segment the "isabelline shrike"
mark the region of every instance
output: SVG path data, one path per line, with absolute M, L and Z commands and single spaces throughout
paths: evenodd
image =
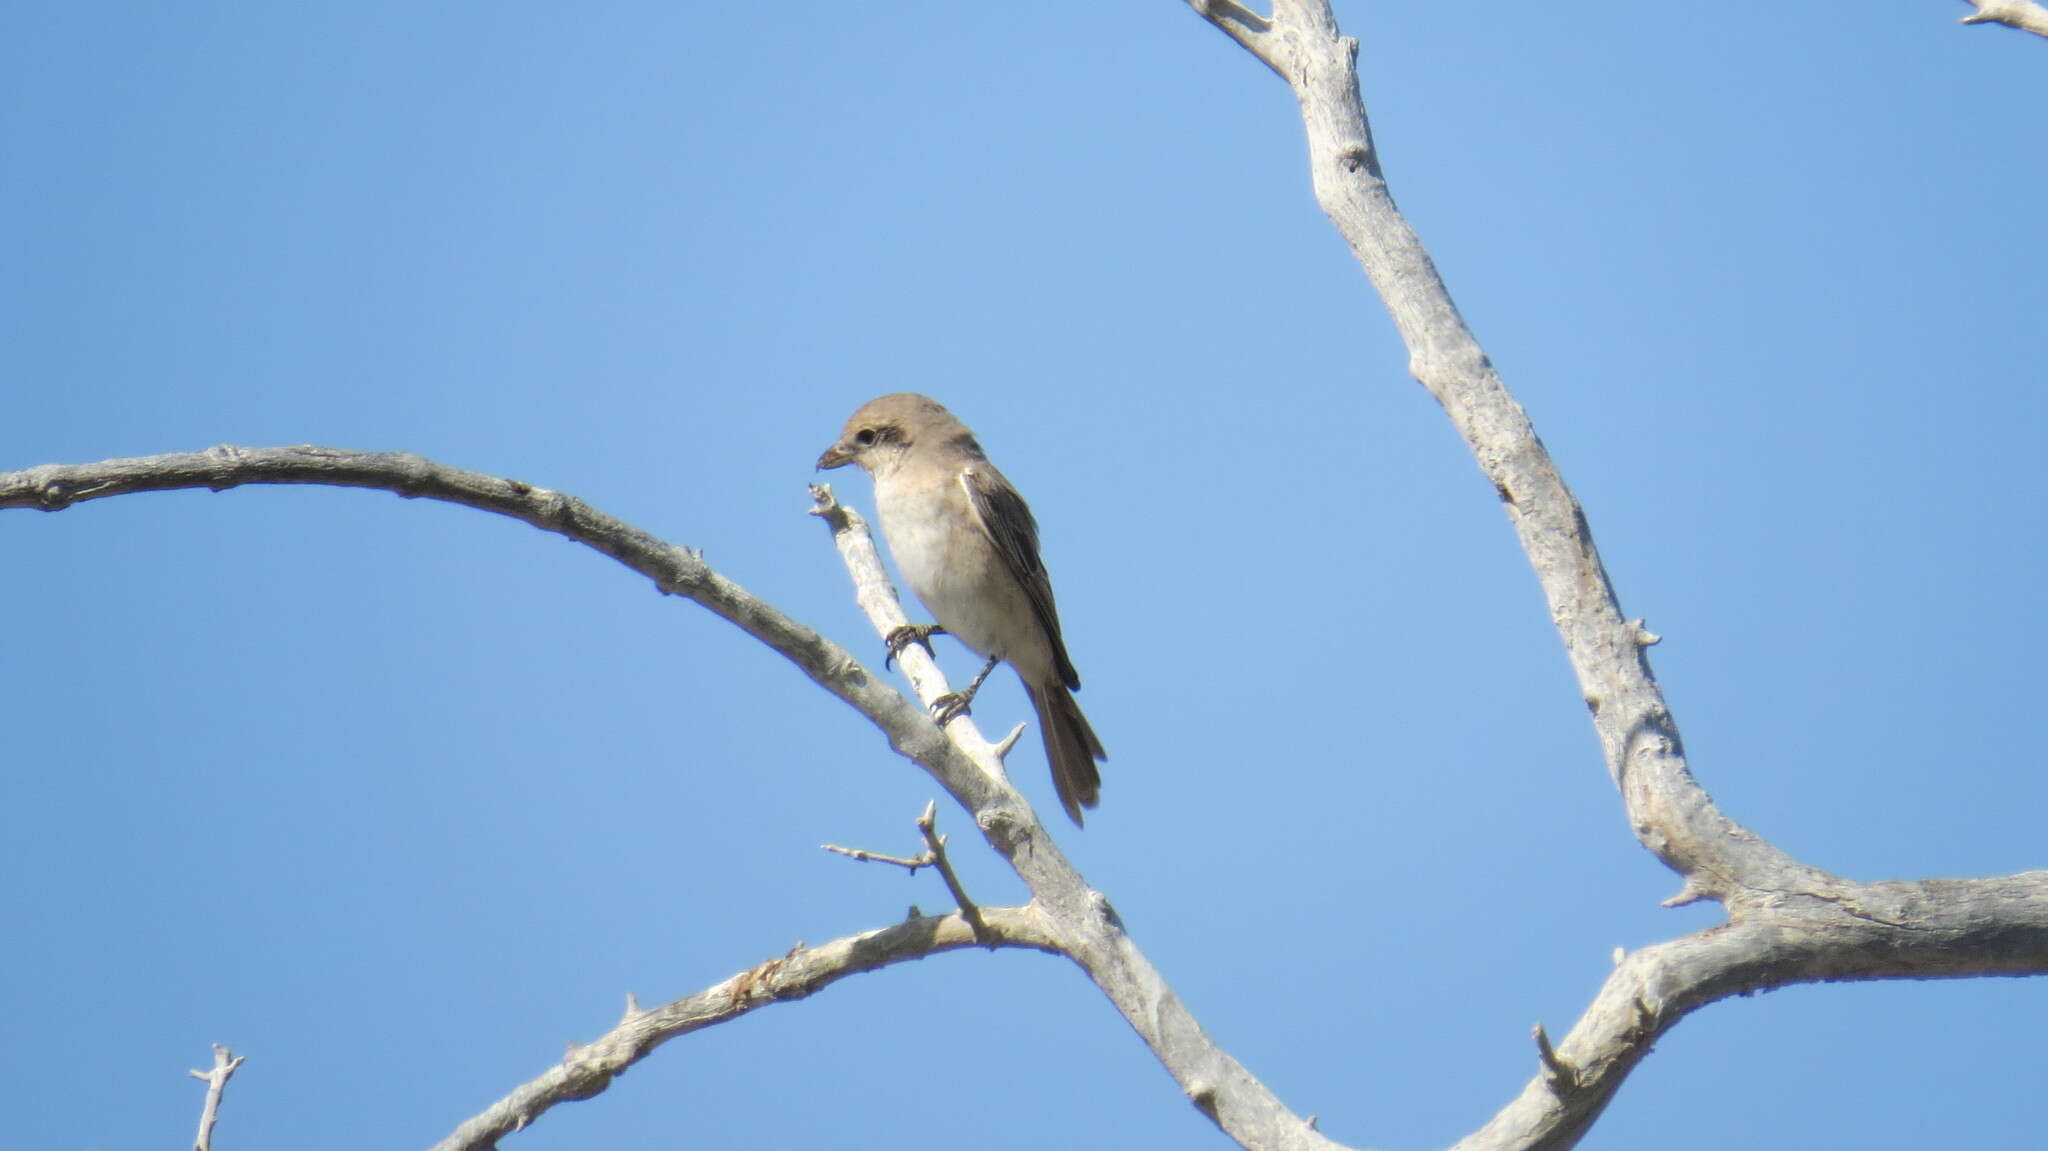
M 1069 816 L 1080 826 L 1083 809 L 1097 806 L 1100 777 L 1094 762 L 1108 757 L 1070 692 L 1081 683 L 1064 646 L 1050 582 L 1040 558 L 1036 523 L 1024 500 L 984 454 L 971 431 L 936 401 L 914 393 L 897 393 L 869 401 L 850 418 L 837 441 L 817 461 L 821 469 L 857 464 L 872 476 L 882 530 L 899 569 L 940 628 L 989 660 L 961 698 L 941 702 L 943 719 L 959 712 L 998 660 L 1014 666 L 1036 710 L 1056 789 Z M 907 629 L 890 639 L 893 650 L 932 629 Z

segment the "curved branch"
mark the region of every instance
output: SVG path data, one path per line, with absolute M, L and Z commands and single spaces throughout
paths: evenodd
M 1059 952 L 1042 918 L 1029 908 L 981 908 L 982 938 L 960 913 L 911 919 L 895 926 L 847 937 L 810 949 L 802 945 L 690 996 L 644 1011 L 630 997 L 624 1018 L 610 1031 L 591 1043 L 572 1048 L 559 1064 L 505 1096 L 435 1145 L 433 1151 L 488 1151 L 503 1136 L 522 1129 L 556 1104 L 590 1098 L 604 1091 L 614 1078 L 669 1040 L 779 1002 L 801 999 L 848 976 L 967 947 L 1022 948 Z
M 1080 965 L 1177 1079 L 1192 1102 L 1242 1145 L 1276 1148 L 1334 1148 L 1213 1042 L 1127 935 L 1107 898 L 1090 889 L 1004 774 L 1000 760 L 1016 733 L 991 746 L 969 720 L 956 720 L 942 733 L 927 713 L 878 680 L 848 653 L 717 574 L 695 553 L 663 542 L 568 496 L 517 481 L 456 469 L 407 453 L 371 453 L 305 446 L 258 449 L 227 448 L 79 465 L 48 465 L 0 476 L 0 508 L 61 509 L 83 501 L 137 492 L 193 488 L 226 489 L 252 483 L 312 483 L 388 490 L 409 498 L 433 498 L 506 515 L 599 550 L 653 580 L 661 590 L 692 599 L 775 649 L 882 729 L 895 749 L 925 770 L 975 817 L 977 828 L 1029 887 L 1039 933 L 1029 945 L 1064 954 Z M 818 487 L 816 512 L 828 523 L 859 589 L 862 604 L 883 635 L 906 622 L 863 521 Z M 602 1041 L 506 1099 L 475 1121 L 478 1131 L 511 1131 L 539 1113 L 534 1103 L 581 1097 L 602 1087 L 617 1070 Z M 902 654 L 914 684 L 928 701 L 947 689 L 925 652 L 914 645 Z M 676 1030 L 651 1041 L 631 1017 L 621 1026 L 636 1058 Z
M 1814 980 L 2048 973 L 2048 871 L 1995 879 L 1856 884 L 1802 863 L 1724 816 L 1689 772 L 1680 736 L 1644 654 L 1657 637 L 1623 615 L 1580 505 L 1456 308 L 1426 251 L 1394 205 L 1366 121 L 1356 73 L 1357 42 L 1341 35 L 1327 0 L 1274 0 L 1274 16 L 1260 30 L 1220 16 L 1213 3 L 1188 2 L 1287 81 L 1301 104 L 1315 196 L 1371 279 L 1409 350 L 1411 372 L 1439 402 L 1498 493 L 1545 594 L 1636 838 L 1684 879 L 1676 904 L 1709 897 L 1722 903 L 1732 923 L 1644 951 L 1622 963 L 1565 1041 L 1555 1046 L 1537 1029 L 1539 1070 L 1517 1099 L 1459 1149 L 1568 1147 L 1582 1136 L 1652 1040 L 1692 1009 L 1732 994 Z
M 1356 73 L 1357 41 L 1341 35 L 1326 0 L 1280 0 L 1261 47 L 1283 60 L 1278 70 L 1295 91 L 1307 131 L 1314 195 L 1369 275 L 1409 350 L 1411 373 L 1440 403 L 1497 491 L 1541 584 L 1598 733 L 1611 776 L 1621 788 L 1638 839 L 1687 880 L 1692 896 L 1719 899 L 1736 915 L 1750 895 L 1827 880 L 1722 815 L 1690 774 L 1677 728 L 1642 652 L 1651 637 L 1623 615 L 1582 511 L 1521 407 L 1510 394 L 1461 316 L 1425 249 L 1394 204 L 1366 120 Z
M 1552 1050 L 1538 1029 L 1539 1057 L 1544 1065 L 1518 1096 L 1482 1128 L 1454 1146 L 1453 1151 L 1568 1147 L 1584 1134 L 1652 1044 L 1692 1011 L 1729 996 L 1818 981 L 2048 974 L 2048 870 L 2001 878 L 1862 885 L 1848 908 L 1816 899 L 1738 924 L 1718 926 L 1623 957 L 1565 1039 Z
M 504 515 L 593 548 L 650 579 L 662 592 L 688 598 L 768 645 L 881 728 L 895 746 L 920 752 L 913 757 L 945 786 L 979 796 L 979 772 L 947 744 L 922 712 L 866 669 L 853 655 L 718 574 L 693 550 L 674 546 L 565 494 L 515 480 L 449 467 L 411 453 L 358 451 L 312 446 L 250 448 L 219 446 L 207 450 L 70 465 L 52 464 L 0 475 L 0 508 L 64 509 L 81 502 L 132 493 L 199 488 L 221 491 L 249 484 L 310 484 L 379 489 L 407 498 L 434 499 Z

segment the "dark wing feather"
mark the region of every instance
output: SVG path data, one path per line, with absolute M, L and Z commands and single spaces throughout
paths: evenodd
M 967 466 L 960 478 L 981 525 L 1003 562 L 1025 592 L 1036 618 L 1050 638 L 1057 671 L 1067 689 L 1078 689 L 1081 683 L 1064 646 L 1049 578 L 1040 557 L 1036 522 L 1022 497 L 1000 472 L 983 459 Z

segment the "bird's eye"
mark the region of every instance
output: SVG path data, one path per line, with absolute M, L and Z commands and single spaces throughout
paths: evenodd
M 856 433 L 854 438 L 857 443 L 863 446 L 872 446 L 878 438 L 876 431 L 871 428 L 863 428 Z

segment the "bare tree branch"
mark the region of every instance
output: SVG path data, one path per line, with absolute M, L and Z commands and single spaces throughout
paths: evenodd
M 405 497 L 441 500 L 507 516 L 591 547 L 650 579 L 662 592 L 686 597 L 734 624 L 789 659 L 822 686 L 879 725 L 898 748 L 917 748 L 959 774 L 956 784 L 972 791 L 978 771 L 948 745 L 924 713 L 871 673 L 848 652 L 716 573 L 696 551 L 670 545 L 573 497 L 518 481 L 449 467 L 410 453 L 357 451 L 311 446 L 256 448 L 221 446 L 206 450 L 72 465 L 52 464 L 0 475 L 0 508 L 32 508 L 55 511 L 86 501 L 133 493 L 201 488 L 222 491 L 249 484 L 312 484 L 379 489 Z
M 983 914 L 1008 943 L 1067 954 L 1083 967 L 1207 1115 L 1243 1146 L 1334 1147 L 1210 1040 L 1122 930 L 1113 908 L 1075 873 L 1002 772 L 1000 757 L 1018 733 L 991 748 L 967 720 L 939 732 L 925 712 L 882 684 L 847 653 L 731 584 L 687 550 L 671 546 L 560 493 L 439 465 L 416 456 L 301 447 L 246 450 L 232 448 L 84 465 L 50 465 L 0 476 L 0 507 L 56 508 L 129 492 L 264 483 L 326 483 L 446 500 L 518 518 L 611 555 L 672 593 L 686 595 L 764 641 L 869 718 L 972 812 L 985 837 L 1031 886 L 1034 903 L 1022 911 Z M 1783 855 L 1742 832 L 1723 845 L 1666 858 L 1718 862 L 1686 872 L 1688 893 L 1723 899 L 1736 924 L 1640 952 L 1623 964 L 1517 1100 L 1460 1147 L 1561 1147 L 1577 1140 L 1651 1041 L 1689 1011 L 1728 994 L 1818 979 L 2030 974 L 2048 969 L 2048 872 L 2003 879 L 1857 885 L 1779 861 Z M 1572 528 L 1577 548 L 1539 541 L 1531 549 L 1552 602 L 1596 619 L 1558 617 L 1583 682 L 1618 684 L 1649 726 L 1670 730 L 1639 650 L 1651 637 L 1619 616 L 1575 505 L 1489 370 L 1476 381 L 1451 373 L 1443 363 L 1485 366 L 1484 357 L 1437 331 L 1416 362 L 1505 491 L 1561 493 L 1568 516 L 1526 495 L 1510 499 L 1510 515 L 1527 539 L 1537 523 Z M 658 1042 L 731 1014 L 695 997 L 653 1014 L 636 1012 L 619 1029 L 471 1122 L 443 1146 L 483 1146 L 563 1099 L 586 1097 Z M 1632 816 L 1647 844 L 1679 843 L 1720 818 L 1684 770 L 1675 738 L 1611 739 L 1612 707 L 1594 709 L 1605 746 L 1636 749 L 1617 766 Z M 904 622 L 862 521 L 823 492 L 818 511 L 828 520 L 881 636 Z M 801 953 L 749 974 L 783 1000 L 863 967 L 851 960 L 789 966 Z M 964 917 L 948 917 L 958 931 L 920 919 L 890 932 L 930 930 L 930 951 L 977 943 Z M 928 700 L 947 690 L 922 653 L 907 653 L 910 674 Z M 1681 817 L 1677 831 L 1657 824 L 1673 811 Z M 1419 251 L 1408 254 L 1410 270 L 1428 265 Z M 1444 297 L 1434 315 L 1457 319 Z M 1619 671 L 1596 664 L 1601 653 L 1621 664 Z M 1404 300 L 1395 314 L 1422 314 Z
M 667 1041 L 772 1004 L 802 999 L 848 976 L 967 947 L 1014 948 L 1058 951 L 1042 917 L 1031 908 L 984 908 L 980 934 L 960 914 L 913 918 L 903 923 L 810 948 L 799 946 L 694 994 L 646 1011 L 629 998 L 625 1015 L 613 1029 L 591 1043 L 573 1047 L 556 1066 L 505 1096 L 435 1145 L 433 1151 L 488 1151 L 503 1136 L 523 1129 L 556 1104 L 591 1098 L 607 1089 L 613 1079 Z
M 977 826 L 1032 889 L 1028 909 L 982 913 L 1001 944 L 1066 953 L 1084 968 L 1202 1110 L 1235 1140 L 1249 1147 L 1327 1147 L 1332 1145 L 1212 1042 L 1124 933 L 1112 907 L 1076 874 L 1003 773 L 1000 758 L 1017 733 L 992 748 L 966 720 L 941 733 L 924 711 L 878 682 L 850 655 L 718 576 L 694 553 L 662 543 L 569 497 L 509 480 L 446 468 L 415 456 L 300 448 L 226 449 L 87 465 L 51 465 L 0 476 L 0 507 L 61 508 L 85 500 L 141 491 L 263 483 L 330 483 L 446 500 L 516 517 L 610 554 L 671 592 L 688 596 L 769 644 L 868 717 L 975 815 Z M 2000 879 L 1854 885 L 1807 868 L 1788 873 L 1818 879 L 1800 886 L 1769 866 L 1781 855 L 1739 839 L 1702 858 L 1730 861 L 1723 872 L 1687 872 L 1688 891 L 1724 899 L 1735 923 L 1629 956 L 1576 1026 L 1550 1050 L 1528 1088 L 1462 1148 L 1567 1146 L 1583 1133 L 1648 1045 L 1688 1011 L 1726 995 L 1811 980 L 2048 972 L 2048 871 Z M 882 961 L 862 938 L 789 956 L 658 1012 L 634 1012 L 619 1028 L 468 1124 L 443 1146 L 483 1146 L 563 1099 L 586 1097 L 659 1042 L 768 1001 L 791 998 L 883 961 L 978 943 L 964 916 L 888 928 Z M 1695 822 L 1720 818 L 1683 770 L 1675 739 L 1624 762 L 1623 787 L 1633 816 L 1653 821 L 1693 803 Z M 904 622 L 863 522 L 821 491 L 818 511 L 830 524 L 880 636 Z M 1527 425 L 1457 408 L 1473 383 L 1452 378 L 1441 392 L 1462 427 L 1480 427 L 1478 452 L 1509 482 L 1540 491 L 1549 461 L 1517 458 L 1490 437 L 1505 429 L 1515 451 L 1541 451 L 1511 437 Z M 1639 623 L 1611 624 L 1590 633 L 1625 665 L 1620 674 L 1592 666 L 1585 679 L 1627 685 L 1631 665 L 1647 681 Z M 1537 568 L 1546 583 L 1583 597 L 1586 578 L 1606 586 L 1595 556 Z M 928 699 L 947 687 L 922 654 L 907 652 L 910 675 Z M 1510 504 L 1517 526 L 1560 520 L 1525 497 Z M 1779 887 L 1729 889 L 1730 876 L 1777 878 Z M 905 933 L 922 934 L 924 950 L 891 950 Z M 1567 640 L 1577 666 L 1600 644 Z M 1652 844 L 1681 836 L 1652 826 L 1639 832 Z M 1565 523 L 1584 530 L 1574 504 Z
M 1518 1097 L 1481 1129 L 1455 1145 L 1454 1151 L 1493 1151 L 1504 1148 L 1563 1148 L 1577 1142 L 1655 1041 L 1691 1011 L 1730 996 L 1817 981 L 2041 974 L 2048 971 L 2048 870 L 2002 878 L 1873 884 L 1856 888 L 1857 904 L 1847 909 L 1818 899 L 1786 906 L 1733 925 L 1719 926 L 1629 954 L 1614 968 L 1590 1007 L 1555 1048 L 1538 1027 L 1539 1070 Z
M 943 733 L 926 712 L 877 679 L 850 654 L 721 577 L 690 550 L 674 547 L 567 496 L 521 482 L 455 469 L 406 453 L 367 453 L 315 447 L 225 448 L 80 465 L 46 465 L 0 476 L 0 508 L 62 509 L 83 501 L 137 492 L 204 487 L 219 491 L 251 483 L 311 483 L 384 489 L 411 498 L 434 498 L 507 515 L 597 549 L 647 576 L 663 590 L 688 597 L 768 644 L 880 727 L 895 750 L 919 764 L 969 812 L 986 841 L 1013 867 L 1034 895 L 1029 911 L 1041 926 L 1031 945 L 1068 955 L 1086 972 L 1171 1072 L 1192 1102 L 1242 1145 L 1275 1148 L 1334 1147 L 1212 1041 L 1127 935 L 1107 898 L 1087 887 L 1003 772 L 1001 760 L 1018 733 L 990 746 L 969 719 L 955 719 Z M 906 623 L 863 520 L 816 488 L 817 513 L 828 523 L 879 636 Z M 477 1129 L 504 1132 L 532 1118 L 532 1100 L 569 1098 L 614 1074 L 593 1078 L 607 1064 L 573 1060 L 493 1108 Z M 908 673 L 927 703 L 946 693 L 946 685 L 927 655 L 913 646 L 902 655 Z
M 916 824 L 927 845 L 927 855 L 933 859 L 950 894 L 953 898 L 961 915 L 969 922 L 977 937 L 981 938 L 984 930 L 980 909 L 967 893 L 964 884 L 953 867 L 946 851 L 947 837 L 936 833 L 936 802 L 927 805 Z
M 1959 19 L 1962 24 L 1995 23 L 2048 38 L 2048 8 L 2032 0 L 1964 0 L 1978 10 L 1974 14 Z
M 1672 904 L 1712 898 L 1723 904 L 1731 923 L 1625 958 L 1579 1023 L 1556 1045 L 1538 1028 L 1538 1073 L 1515 1101 L 1459 1149 L 1568 1147 L 1581 1137 L 1649 1044 L 1686 1013 L 1729 994 L 1821 980 L 2048 973 L 2048 871 L 1995 879 L 1856 884 L 1802 863 L 1722 815 L 1691 775 L 1677 728 L 1645 657 L 1656 637 L 1622 613 L 1581 507 L 1454 305 L 1422 243 L 1395 208 L 1365 116 L 1356 73 L 1357 42 L 1341 35 L 1327 0 L 1274 0 L 1274 15 L 1262 24 L 1210 1 L 1188 0 L 1192 7 L 1290 83 L 1302 110 L 1315 195 L 1380 294 L 1410 352 L 1410 370 L 1443 408 L 1498 493 L 1543 589 L 1637 839 L 1683 878 Z
M 858 862 L 878 862 L 905 868 L 913 876 L 918 869 L 935 865 L 935 858 L 928 852 L 915 857 L 901 857 L 829 843 L 820 845 L 821 849 L 844 855 Z
M 245 1060 L 246 1056 L 234 1056 L 229 1049 L 219 1044 L 212 1046 L 215 1065 L 208 1071 L 188 1069 L 189 1076 L 205 1081 L 208 1085 L 193 1147 L 195 1151 L 210 1151 L 212 1134 L 216 1123 L 226 1084 Z
M 936 833 L 936 801 L 930 801 L 915 822 L 928 850 L 916 857 L 899 857 L 832 844 L 821 845 L 822 849 L 847 856 L 857 861 L 884 863 L 905 868 L 912 876 L 919 868 L 932 867 L 939 871 L 960 912 L 979 936 L 981 929 L 979 906 L 967 894 L 963 883 L 952 866 L 946 850 L 947 837 Z
M 964 717 L 948 724 L 943 737 L 976 765 L 983 794 L 978 799 L 933 773 L 973 815 L 986 840 L 1012 867 L 1034 895 L 1031 907 L 1045 913 L 1062 952 L 1081 966 L 1174 1077 L 1192 1103 L 1242 1146 L 1283 1149 L 1324 1149 L 1338 1146 L 1315 1130 L 1312 1122 L 1294 1114 L 1261 1082 L 1213 1042 L 1127 935 L 1106 897 L 1087 886 L 1003 772 L 1000 755 L 1017 740 L 1014 729 L 999 745 L 990 746 Z M 854 581 L 856 596 L 879 636 L 885 637 L 906 622 L 862 516 L 835 501 L 829 488 L 814 485 L 815 513 L 825 520 Z M 899 657 L 921 698 L 928 704 L 949 690 L 926 653 L 912 644 Z
M 1271 31 L 1270 22 L 1230 0 L 1189 0 L 1195 10 L 1286 80 L 1287 76 L 1280 58 L 1268 49 L 1268 36 Z
M 1721 815 L 1690 775 L 1676 727 L 1641 651 L 1648 638 L 1637 623 L 1624 619 L 1582 511 L 1524 413 L 1510 394 L 1459 313 L 1423 245 L 1396 208 L 1371 137 L 1357 85 L 1355 40 L 1340 35 L 1329 6 L 1321 0 L 1279 2 L 1264 46 L 1283 60 L 1279 71 L 1295 90 L 1307 130 L 1315 195 L 1370 277 L 1410 352 L 1410 371 L 1441 404 L 1497 491 L 1542 585 L 1638 837 L 1676 872 L 1694 880 L 1694 896 L 1733 902 L 1818 875 Z
M 1652 1042 L 1690 1011 L 1729 995 L 1819 979 L 1915 978 L 2048 972 L 2048 871 L 1995 879 L 1855 884 L 1800 862 L 1723 816 L 1691 775 L 1678 732 L 1643 652 L 1655 637 L 1623 615 L 1577 501 L 1459 315 L 1426 252 L 1393 205 L 1357 92 L 1356 42 L 1341 36 L 1327 0 L 1276 0 L 1270 20 L 1230 0 L 1189 0 L 1190 5 L 1294 88 L 1307 127 L 1316 195 L 1380 291 L 1411 353 L 1411 370 L 1443 407 L 1499 493 L 1547 597 L 1635 835 L 1684 880 L 1674 903 L 1709 898 L 1724 904 L 1730 923 L 1623 957 L 1583 1016 L 1558 1043 L 1536 1028 L 1538 1072 L 1517 1098 L 1459 1147 L 1567 1147 L 1581 1136 Z M 862 713 L 974 815 L 978 829 L 1032 890 L 1027 908 L 977 909 L 946 868 L 961 914 L 924 918 L 776 958 L 695 995 L 647 1012 L 631 1003 L 620 1025 L 462 1126 L 439 1147 L 486 1148 L 559 1102 L 590 1097 L 664 1041 L 774 1002 L 803 997 L 849 974 L 966 946 L 1025 947 L 1070 956 L 1088 973 L 1206 1115 L 1244 1146 L 1334 1147 L 1214 1044 L 1123 931 L 1113 907 L 1073 869 L 1004 772 L 1002 759 L 1019 732 L 991 746 L 966 719 L 943 731 L 848 653 L 730 583 L 687 549 L 676 548 L 563 494 L 406 455 L 305 447 L 225 449 L 0 474 L 0 507 L 66 508 L 77 502 L 134 492 L 261 483 L 310 483 L 375 488 L 502 513 L 598 550 L 742 627 Z M 820 493 L 817 501 L 881 635 L 905 622 L 860 518 Z M 2029 0 L 1969 0 L 1978 10 L 1963 23 L 1995 22 L 2048 36 L 2048 11 Z M 243 1060 L 218 1047 L 206 1105 L 196 1146 L 205 1151 L 226 1080 Z M 935 700 L 946 688 L 927 654 L 904 654 L 918 696 Z M 931 858 L 943 868 L 943 840 L 925 823 Z

